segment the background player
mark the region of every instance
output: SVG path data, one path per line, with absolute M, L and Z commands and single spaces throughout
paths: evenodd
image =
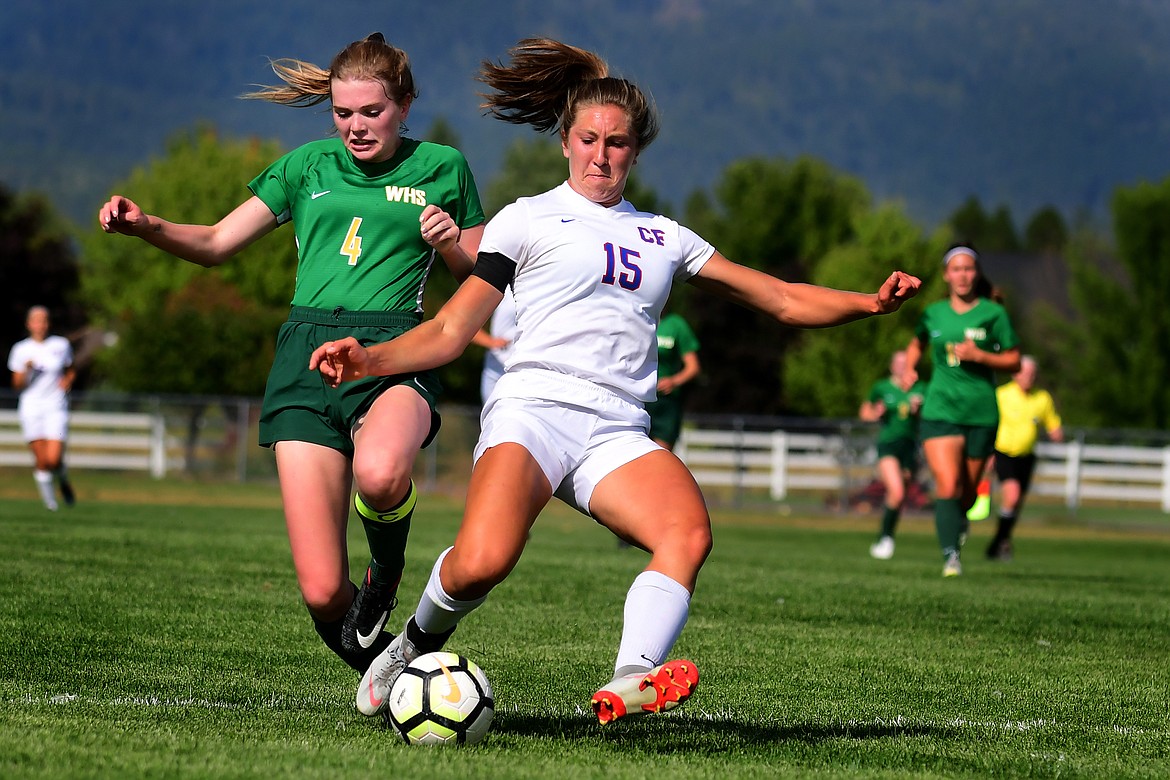
M 976 487 L 993 448 L 999 416 L 995 398 L 994 371 L 1016 371 L 1019 366 L 1018 339 L 1004 307 L 990 298 L 993 288 L 980 269 L 976 251 L 962 244 L 949 250 L 943 258 L 943 276 L 948 288 L 948 298 L 927 305 L 919 321 L 915 337 L 907 348 L 908 378 L 917 381 L 917 364 L 928 347 L 934 364 L 921 413 L 920 429 L 923 450 L 934 479 L 936 531 L 944 560 L 943 576 L 952 577 L 962 574 L 960 550 L 966 531 L 966 513 L 975 500 Z
M 879 476 L 885 489 L 884 507 L 878 538 L 870 547 L 871 557 L 884 560 L 892 558 L 895 548 L 894 536 L 909 484 L 916 478 L 918 464 L 918 419 L 926 384 L 920 381 L 910 384 L 905 351 L 896 351 L 891 358 L 888 376 L 875 382 L 859 410 L 859 416 L 863 421 L 881 423 L 877 441 L 878 468 Z
M 664 449 L 673 450 L 681 432 L 683 413 L 684 385 L 692 381 L 700 374 L 701 368 L 698 352 L 701 344 L 689 324 L 681 315 L 672 312 L 663 316 L 657 327 L 656 336 L 658 360 L 657 398 L 646 404 L 646 410 L 650 417 L 650 437 Z
M 1001 491 L 997 530 L 986 551 L 987 558 L 1008 562 L 1013 558 L 1012 533 L 1031 483 L 1036 464 L 1035 447 L 1041 427 L 1052 441 L 1064 441 L 1062 424 L 1051 395 L 1046 390 L 1035 387 L 1038 364 L 1032 356 L 1022 356 L 1020 368 L 1010 381 L 997 388 L 996 395 L 1000 418 L 995 444 L 994 467 Z
M 19 392 L 18 411 L 23 436 L 34 456 L 34 478 L 44 506 L 52 512 L 59 508 L 54 487 L 55 481 L 65 505 L 74 505 L 75 496 L 64 462 L 69 420 L 69 394 L 75 378 L 72 347 L 65 337 L 50 334 L 50 313 L 45 306 L 34 306 L 27 312 L 26 325 L 29 337 L 16 343 L 9 352 L 8 368 L 12 373 L 12 387 Z

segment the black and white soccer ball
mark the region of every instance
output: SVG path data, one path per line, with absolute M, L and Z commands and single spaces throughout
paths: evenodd
M 461 655 L 440 651 L 419 656 L 407 666 L 394 682 L 389 695 L 388 713 L 391 725 L 407 743 L 424 745 L 475 744 L 486 735 L 494 716 L 494 700 L 489 681 L 478 665 Z

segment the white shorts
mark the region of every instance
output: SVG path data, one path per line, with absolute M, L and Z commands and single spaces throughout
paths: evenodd
M 489 448 L 507 442 L 521 444 L 532 455 L 562 501 L 588 515 L 591 496 L 597 484 L 610 473 L 641 456 L 660 449 L 648 436 L 649 417 L 643 408 L 587 381 L 546 371 L 526 371 L 506 374 L 500 379 L 481 416 L 481 433 L 474 454 L 475 461 Z
M 40 440 L 65 441 L 68 429 L 69 413 L 67 409 L 36 409 L 30 410 L 20 409 L 19 414 L 23 437 L 26 442 Z

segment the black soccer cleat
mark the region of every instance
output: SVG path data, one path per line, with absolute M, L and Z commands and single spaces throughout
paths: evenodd
M 396 585 L 382 586 L 372 582 L 369 569 L 367 569 L 366 577 L 342 623 L 341 644 L 346 651 L 355 654 L 361 654 L 374 645 L 385 626 L 393 609 L 397 606 Z

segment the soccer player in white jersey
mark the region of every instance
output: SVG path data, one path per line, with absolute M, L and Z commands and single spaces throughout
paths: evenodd
M 72 505 L 76 499 L 63 460 L 69 420 L 68 394 L 75 379 L 72 347 L 65 337 L 50 334 L 50 313 L 44 306 L 34 306 L 28 312 L 26 322 L 29 337 L 16 343 L 11 349 L 8 359 L 8 368 L 12 373 L 12 385 L 19 393 L 18 412 L 23 436 L 34 456 L 34 477 L 42 500 L 48 510 L 57 511 L 59 507 L 54 487 L 55 480 L 65 504 Z
M 685 624 L 698 573 L 712 546 L 710 521 L 702 494 L 682 461 L 649 439 L 645 403 L 656 397 L 656 326 L 673 283 L 687 281 L 793 326 L 829 326 L 895 310 L 918 290 L 920 280 L 895 271 L 874 295 L 785 282 L 728 260 L 695 233 L 666 217 L 640 212 L 622 197 L 629 170 L 657 133 L 657 115 L 639 88 L 624 79 L 609 77 L 606 63 L 595 54 L 548 39 L 527 39 L 511 49 L 509 65 L 485 62 L 479 79 L 489 87 L 484 106 L 499 119 L 559 132 L 568 165 L 568 181 L 547 193 L 510 204 L 488 223 L 472 275 L 432 320 L 391 341 L 364 348 L 353 338 L 325 343 L 315 351 L 308 365 L 333 383 L 445 364 L 460 354 L 494 310 L 509 283 L 515 296 L 517 333 L 506 370 L 484 410 L 462 525 L 453 546 L 440 555 L 407 629 L 370 665 L 357 694 L 358 709 L 369 716 L 382 710 L 394 677 L 419 653 L 439 649 L 464 615 L 476 608 L 517 563 L 534 519 L 554 494 L 650 555 L 650 562 L 627 591 L 622 632 L 611 681 L 594 693 L 591 705 L 602 724 L 627 715 L 670 709 L 689 697 L 699 678 L 694 662 L 666 659 Z

